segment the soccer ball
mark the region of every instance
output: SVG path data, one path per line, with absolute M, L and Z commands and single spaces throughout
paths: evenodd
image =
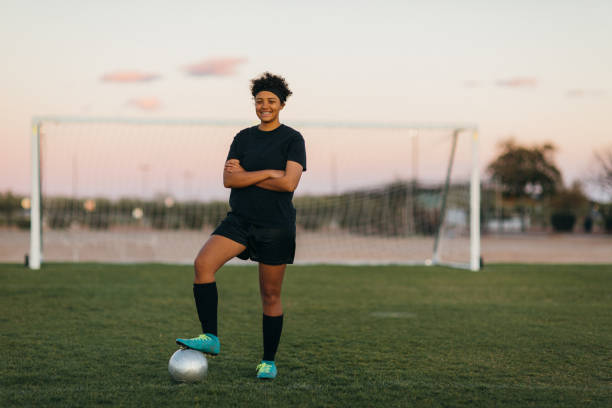
M 170 374 L 173 379 L 178 382 L 196 382 L 201 381 L 206 377 L 208 365 L 207 360 L 203 353 L 190 349 L 178 349 L 171 357 L 169 361 L 168 368 Z

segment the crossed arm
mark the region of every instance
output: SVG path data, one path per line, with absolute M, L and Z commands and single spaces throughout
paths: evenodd
M 287 161 L 286 168 L 284 171 L 280 170 L 273 170 L 247 171 L 241 166 L 239 160 L 235 159 L 230 159 L 225 164 L 223 175 L 224 186 L 228 188 L 241 188 L 253 185 L 269 190 L 283 192 L 292 192 L 296 189 L 301 177 L 303 169 L 299 163 L 292 161 Z

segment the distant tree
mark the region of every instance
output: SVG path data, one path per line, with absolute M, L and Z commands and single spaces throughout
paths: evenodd
M 21 197 L 14 195 L 9 191 L 5 193 L 0 193 L 0 225 L 3 221 L 8 225 L 12 225 L 14 221 L 15 216 L 21 209 Z
M 500 144 L 500 154 L 487 166 L 487 171 L 494 180 L 501 184 L 503 195 L 508 198 L 532 198 L 537 199 L 542 197 L 551 196 L 562 186 L 562 178 L 561 173 L 554 163 L 552 156 L 556 149 L 552 144 L 546 143 L 541 145 L 523 146 L 517 144 L 512 138 Z
M 612 146 L 611 146 L 601 152 L 595 152 L 595 157 L 598 167 L 596 178 L 596 182 L 607 192 L 612 193 Z
M 587 197 L 580 182 L 574 182 L 569 189 L 560 189 L 550 200 L 550 207 L 552 211 L 551 216 L 551 225 L 555 231 L 563 231 L 568 232 L 573 230 L 577 219 L 587 214 L 589 202 Z

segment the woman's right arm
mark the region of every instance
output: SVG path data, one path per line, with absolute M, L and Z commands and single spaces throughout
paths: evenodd
M 244 188 L 270 178 L 278 178 L 284 176 L 284 171 L 280 170 L 245 171 L 239 163 L 239 160 L 235 159 L 230 159 L 225 164 L 223 175 L 223 183 L 225 188 Z

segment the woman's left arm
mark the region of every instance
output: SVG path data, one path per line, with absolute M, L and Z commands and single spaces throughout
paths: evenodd
M 303 168 L 301 164 L 297 162 L 288 160 L 287 162 L 284 176 L 279 178 L 269 178 L 255 184 L 257 186 L 264 189 L 281 192 L 293 192 L 297 188 L 303 171 Z

